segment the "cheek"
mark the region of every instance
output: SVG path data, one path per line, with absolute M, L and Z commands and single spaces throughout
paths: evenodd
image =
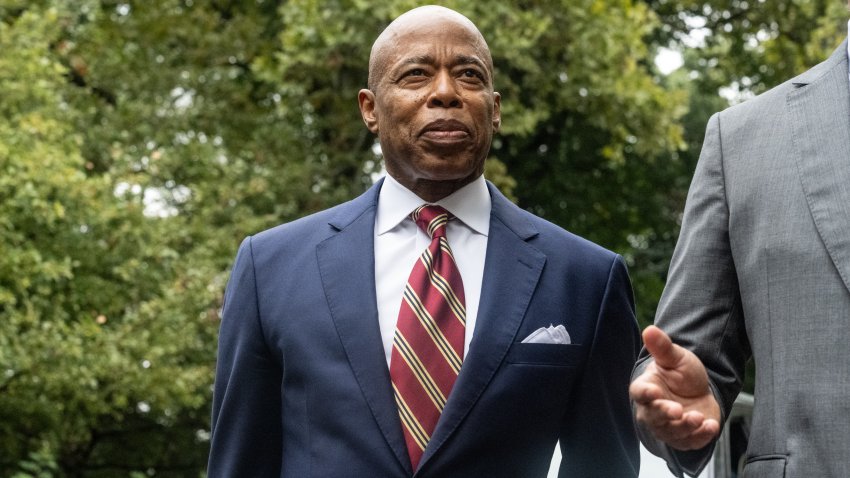
M 409 114 L 400 102 L 395 104 L 389 105 L 383 109 L 383 115 L 381 119 L 386 126 L 396 129 L 408 121 Z

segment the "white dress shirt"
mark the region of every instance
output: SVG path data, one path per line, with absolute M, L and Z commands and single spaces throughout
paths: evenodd
M 420 230 L 408 215 L 423 204 L 428 203 L 387 175 L 379 193 L 375 224 L 375 282 L 379 322 L 383 345 L 388 366 L 391 358 L 392 342 L 405 286 L 415 263 L 431 241 L 427 234 Z M 466 303 L 466 324 L 464 346 L 465 358 L 474 330 L 481 291 L 489 229 L 491 201 L 483 175 L 474 181 L 436 203 L 452 213 L 456 217 L 448 223 L 446 235 L 462 278 Z

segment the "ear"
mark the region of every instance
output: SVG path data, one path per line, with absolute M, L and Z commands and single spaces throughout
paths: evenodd
M 492 121 L 494 132 L 498 131 L 500 127 L 501 123 L 500 100 L 500 93 L 494 91 L 494 109 L 493 114 Z
M 378 134 L 378 122 L 376 108 L 375 95 L 370 89 L 361 89 L 358 94 L 358 103 L 362 118 L 368 129 L 374 134 Z

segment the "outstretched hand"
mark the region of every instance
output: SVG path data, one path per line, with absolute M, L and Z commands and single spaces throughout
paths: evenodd
M 720 432 L 720 408 L 710 389 L 706 369 L 697 356 L 688 350 L 672 343 L 671 339 L 660 329 L 649 325 L 642 334 L 646 349 L 654 359 L 640 376 L 631 383 L 629 393 L 636 406 L 636 419 L 659 439 L 675 449 L 682 450 L 700 449 L 711 442 Z

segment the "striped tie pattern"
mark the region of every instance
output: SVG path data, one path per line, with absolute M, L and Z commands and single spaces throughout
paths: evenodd
M 414 266 L 405 288 L 393 341 L 390 365 L 390 374 L 407 447 L 413 469 L 416 470 L 461 368 L 465 330 L 465 301 L 462 280 L 445 236 L 450 214 L 439 205 L 422 205 L 410 215 L 418 226 L 431 237 L 431 242 Z

